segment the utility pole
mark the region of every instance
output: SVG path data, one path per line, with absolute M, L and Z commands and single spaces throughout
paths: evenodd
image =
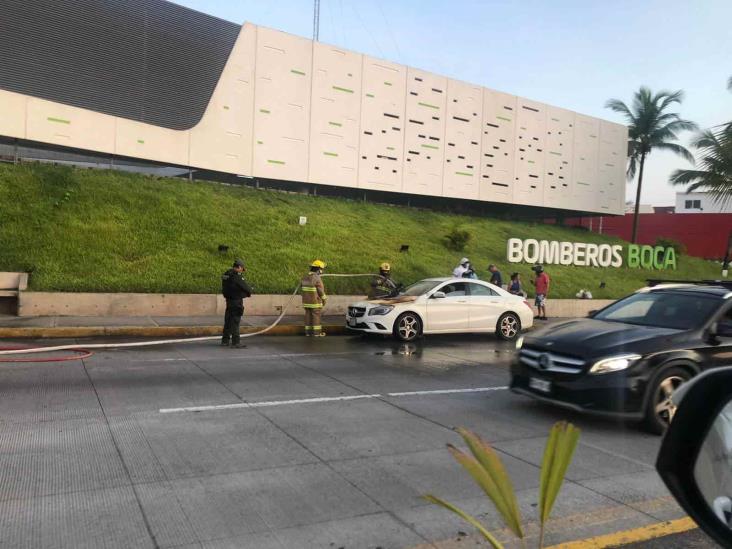
M 319 39 L 319 30 L 320 8 L 320 0 L 314 0 L 314 5 L 313 28 L 313 40 L 317 42 Z

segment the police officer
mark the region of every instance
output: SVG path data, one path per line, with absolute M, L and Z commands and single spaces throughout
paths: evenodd
M 327 265 L 321 260 L 315 260 L 312 263 L 308 274 L 303 277 L 301 281 L 301 287 L 302 305 L 305 311 L 305 336 L 322 337 L 326 335 L 322 330 L 321 319 L 322 309 L 326 303 L 327 298 L 322 280 L 320 275 Z
M 222 276 L 222 292 L 226 301 L 225 320 L 221 345 L 236 348 L 246 347 L 240 344 L 240 322 L 244 312 L 243 299 L 251 296 L 252 292 L 251 288 L 242 277 L 242 273 L 245 269 L 244 263 L 241 259 L 237 259 L 233 264 L 232 268 L 226 271 Z
M 378 275 L 374 276 L 370 283 L 371 287 L 368 296 L 369 299 L 381 299 L 395 296 L 398 291 L 398 285 L 391 279 L 390 264 L 385 262 L 380 265 L 380 270 Z

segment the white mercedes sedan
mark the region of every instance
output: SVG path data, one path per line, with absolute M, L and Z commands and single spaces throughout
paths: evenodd
M 513 295 L 502 289 L 483 281 L 460 278 L 430 278 L 412 284 L 396 297 L 359 302 L 349 305 L 345 323 L 349 329 L 361 332 L 390 335 L 404 341 L 411 341 L 423 334 L 474 333 L 494 333 L 501 339 L 513 341 L 523 329 L 533 326 L 533 312 L 528 302 L 522 297 Z

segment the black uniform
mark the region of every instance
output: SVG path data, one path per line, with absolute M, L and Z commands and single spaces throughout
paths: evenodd
M 243 278 L 241 274 L 232 268 L 226 271 L 222 276 L 222 293 L 226 300 L 225 320 L 222 340 L 222 344 L 228 344 L 230 340 L 233 345 L 239 344 L 240 339 L 239 329 L 240 327 L 240 322 L 244 312 L 243 299 L 251 296 L 252 291 L 250 287 Z

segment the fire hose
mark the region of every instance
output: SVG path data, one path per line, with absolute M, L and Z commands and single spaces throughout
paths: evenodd
M 200 337 L 121 343 L 85 344 L 73 344 L 31 348 L 9 347 L 0 347 L 0 356 L 9 355 L 44 353 L 60 351 L 73 351 L 82 354 L 60 357 L 49 357 L 40 359 L 24 358 L 0 358 L 0 362 L 52 362 L 83 359 L 92 355 L 91 349 L 109 349 L 128 348 L 218 340 L 222 336 L 205 336 Z M 278 325 L 289 309 L 300 291 L 301 286 L 299 283 L 279 315 L 273 323 L 258 331 L 240 335 L 241 338 L 252 337 L 266 333 Z M 372 273 L 350 274 L 325 274 L 321 277 L 339 277 L 343 278 L 356 277 L 369 277 L 380 276 Z

